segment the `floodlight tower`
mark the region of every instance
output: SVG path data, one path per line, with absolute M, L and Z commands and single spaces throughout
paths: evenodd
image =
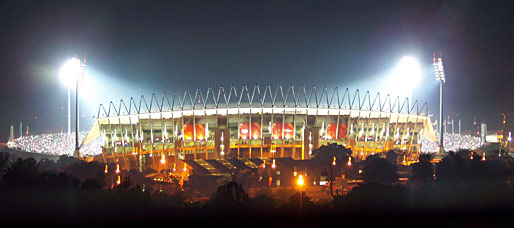
M 74 156 L 80 157 L 79 146 L 79 139 L 78 135 L 79 131 L 79 84 L 84 76 L 86 64 L 86 57 L 85 54 L 83 60 L 76 58 L 69 59 L 63 66 L 60 73 L 60 77 L 62 81 L 68 88 L 68 134 L 71 133 L 71 125 L 70 102 L 70 90 L 74 85 L 76 88 L 76 130 L 75 135 L 76 143 L 75 147 Z
M 436 55 L 434 52 L 433 59 L 433 63 L 436 79 L 439 82 L 440 86 L 440 100 L 439 121 L 439 131 L 440 137 L 439 154 L 443 154 L 444 150 L 443 131 L 442 127 L 443 117 L 443 84 L 444 84 L 446 80 L 442 61 L 442 53 L 436 62 Z

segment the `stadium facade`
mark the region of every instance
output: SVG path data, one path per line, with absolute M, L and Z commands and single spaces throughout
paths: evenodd
M 100 137 L 102 142 L 102 155 L 104 159 L 114 159 L 132 157 L 140 164 L 153 160 L 156 165 L 159 159 L 170 169 L 185 160 L 274 158 L 289 157 L 297 160 L 310 158 L 312 151 L 325 144 L 334 143 L 340 144 L 352 149 L 355 157 L 363 159 L 369 155 L 395 149 L 403 150 L 413 155 L 421 152 L 421 140 L 437 141 L 428 113 L 426 103 L 420 106 L 416 100 L 409 107 L 409 101 L 378 94 L 363 93 L 356 91 L 334 89 L 329 91 L 327 87 L 321 89 L 289 86 L 265 87 L 261 88 L 257 85 L 252 88 L 245 85 L 239 89 L 233 86 L 227 91 L 222 86 L 217 90 L 210 88 L 204 93 L 199 89 L 193 92 L 187 90 L 183 93 L 175 92 L 171 97 L 165 93 L 160 98 L 153 94 L 149 103 L 142 95 L 138 102 L 133 98 L 127 103 L 122 100 L 117 105 L 112 102 L 107 106 L 100 105 L 97 118 L 83 144 L 87 144 Z

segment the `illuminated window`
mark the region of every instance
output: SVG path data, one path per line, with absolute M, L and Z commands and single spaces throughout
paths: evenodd
M 277 180 L 276 183 L 277 186 L 280 186 L 280 180 Z

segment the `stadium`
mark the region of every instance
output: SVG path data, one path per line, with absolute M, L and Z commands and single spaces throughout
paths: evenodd
M 153 94 L 149 101 L 142 95 L 138 101 L 132 97 L 128 103 L 122 100 L 118 103 L 111 102 L 108 106 L 100 105 L 96 121 L 83 142 L 84 146 L 100 139 L 102 149 L 101 158 L 107 163 L 123 163 L 126 168 L 151 167 L 157 170 L 182 168 L 183 162 L 205 160 L 214 160 L 235 159 L 250 162 L 255 159 L 284 158 L 291 158 L 295 160 L 309 160 L 313 150 L 327 144 L 339 144 L 351 149 L 354 158 L 363 159 L 370 155 L 396 149 L 404 151 L 408 154 L 407 159 L 414 161 L 420 152 L 428 152 L 422 147 L 423 141 L 438 142 L 428 114 L 427 106 L 387 95 L 363 93 L 356 91 L 323 88 L 318 90 L 315 86 L 309 89 L 305 87 L 283 86 L 261 88 L 257 85 L 252 88 L 247 86 L 240 88 L 233 86 L 227 91 L 222 86 L 217 90 L 210 88 L 205 92 L 199 89 L 193 92 L 187 90 L 183 93 L 175 92 L 171 97 L 165 92 L 161 98 Z

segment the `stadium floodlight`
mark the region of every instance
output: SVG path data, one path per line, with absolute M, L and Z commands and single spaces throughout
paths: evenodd
M 443 126 L 442 128 L 443 120 L 443 84 L 444 84 L 446 80 L 442 61 L 442 53 L 436 62 L 436 56 L 434 52 L 433 58 L 433 62 L 434 70 L 436 78 L 440 85 L 440 102 L 439 123 L 439 129 L 440 139 L 439 152 L 441 155 L 444 151 L 443 138 Z
M 76 58 L 72 58 L 67 61 L 66 61 L 62 67 L 60 72 L 59 77 L 62 83 L 67 87 L 68 92 L 68 96 L 67 113 L 68 123 L 67 130 L 68 134 L 71 134 L 71 121 L 70 100 L 70 91 L 71 89 L 75 84 L 79 74 L 80 66 L 80 61 Z
M 74 156 L 80 157 L 79 146 L 79 139 L 78 135 L 79 129 L 79 83 L 84 74 L 85 70 L 86 62 L 86 57 L 85 55 L 83 61 L 77 58 L 71 58 L 65 63 L 61 69 L 59 76 L 61 80 L 68 88 L 68 133 L 71 133 L 71 125 L 70 102 L 70 91 L 73 86 L 75 86 L 76 91 L 76 118 L 75 149 Z
M 422 75 L 421 70 L 418 63 L 415 58 L 410 56 L 406 56 L 401 59 L 394 72 L 393 77 L 391 83 L 391 90 L 397 92 L 399 91 L 407 94 L 409 101 L 409 109 L 412 101 L 412 90 L 420 83 Z

